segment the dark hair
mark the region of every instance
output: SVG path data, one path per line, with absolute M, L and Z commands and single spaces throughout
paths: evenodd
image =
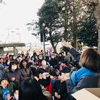
M 9 84 L 9 80 L 7 78 L 3 77 L 2 79 L 1 77 L 0 84 L 3 80 L 7 80 Z
M 9 71 L 11 71 L 11 69 L 12 65 L 16 64 L 17 65 L 17 69 L 16 69 L 17 71 L 19 62 L 15 60 L 12 60 L 9 65 Z
M 42 90 L 40 86 L 40 85 L 37 80 L 29 78 L 30 79 L 27 79 L 21 83 L 19 90 L 19 100 L 47 100 L 47 98 L 43 95 Z
M 68 65 L 68 61 L 61 61 L 61 63 L 63 63 L 67 65 Z
M 34 64 L 32 62 L 28 62 L 28 65 L 29 67 Z
M 28 67 L 28 61 L 29 60 L 23 59 L 20 63 L 20 68 L 24 68 L 23 63 L 24 62 L 26 62 L 27 63 L 26 67 Z
M 50 75 L 55 76 L 59 76 L 57 75 L 55 70 L 52 70 L 50 73 Z
M 59 65 L 55 65 L 54 67 L 55 71 L 57 68 L 59 71 L 60 67 Z
M 84 67 L 92 71 L 97 72 L 100 70 L 100 55 L 95 49 L 89 48 L 90 49 L 86 49 L 81 55 L 80 60 L 80 64 Z

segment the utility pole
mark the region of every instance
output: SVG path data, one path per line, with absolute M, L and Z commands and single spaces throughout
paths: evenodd
M 45 34 L 43 32 L 42 36 L 43 34 L 43 56 L 45 60 Z
M 43 56 L 45 60 L 45 32 L 46 31 L 43 31 L 41 35 L 43 36 L 41 37 L 43 40 Z M 43 28 L 45 30 L 45 23 L 42 24 Z

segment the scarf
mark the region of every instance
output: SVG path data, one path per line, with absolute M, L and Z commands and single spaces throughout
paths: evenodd
M 92 71 L 91 71 L 84 67 L 81 67 L 78 71 L 74 71 L 71 75 L 71 80 L 74 86 L 76 86 L 80 79 L 84 77 L 84 76 L 88 76 L 93 75 L 96 73 Z

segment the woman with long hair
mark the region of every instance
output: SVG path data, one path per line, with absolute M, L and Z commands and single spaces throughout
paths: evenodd
M 26 79 L 29 78 L 33 77 L 33 75 L 31 69 L 28 64 L 28 60 L 24 59 L 20 62 L 21 77 L 21 82 Z
M 37 80 L 35 79 L 27 78 L 29 79 L 24 80 L 21 84 L 21 85 L 19 89 L 19 100 L 48 100 L 46 96 L 43 95 L 41 87 Z

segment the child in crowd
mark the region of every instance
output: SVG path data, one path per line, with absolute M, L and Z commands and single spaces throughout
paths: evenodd
M 8 88 L 8 85 L 9 83 L 7 79 L 2 79 L 1 82 L 1 86 L 2 98 L 1 96 L 2 100 L 9 100 L 13 97 L 10 96 L 10 92 Z

